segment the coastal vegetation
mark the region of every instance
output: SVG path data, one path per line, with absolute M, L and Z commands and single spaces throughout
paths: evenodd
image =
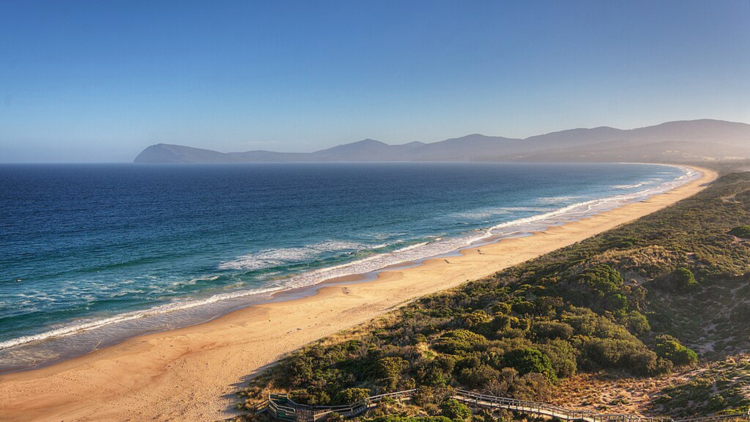
M 698 369 L 692 373 L 685 379 L 662 389 L 652 406 L 654 412 L 669 413 L 681 417 L 697 414 L 720 412 L 728 408 L 748 408 L 750 404 L 750 398 L 747 393 L 750 388 L 750 357 L 746 356 L 732 357 L 719 361 Z
M 411 406 L 387 408 L 361 418 L 382 422 L 468 420 L 472 412 L 449 399 L 452 388 L 472 389 L 494 395 L 530 400 L 560 402 L 559 393 L 590 374 L 602 388 L 623 380 L 669 380 L 670 375 L 704 365 L 714 365 L 697 377 L 664 388 L 634 404 L 636 411 L 684 416 L 749 410 L 747 360 L 718 365 L 750 347 L 750 282 L 750 173 L 727 174 L 701 193 L 637 221 L 461 287 L 419 299 L 371 323 L 315 343 L 293 353 L 253 379 L 241 393 L 241 408 L 250 409 L 270 391 L 286 391 L 298 403 L 317 405 L 351 404 L 373 394 L 418 388 Z M 569 405 L 594 407 L 601 412 L 619 403 L 582 401 Z

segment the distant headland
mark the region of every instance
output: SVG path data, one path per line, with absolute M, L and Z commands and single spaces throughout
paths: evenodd
M 667 122 L 659 125 L 627 130 L 605 127 L 586 129 L 578 128 L 520 139 L 474 134 L 432 143 L 413 142 L 400 145 L 390 145 L 376 140 L 368 139 L 310 153 L 290 153 L 266 151 L 231 152 L 227 153 L 170 144 L 159 144 L 148 147 L 135 158 L 134 163 L 171 164 L 213 163 L 292 162 L 360 162 L 449 161 L 522 162 L 647 162 L 680 163 L 750 158 L 750 124 L 704 119 L 699 120 Z

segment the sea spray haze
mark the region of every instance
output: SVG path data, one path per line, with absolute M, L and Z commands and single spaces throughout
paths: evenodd
M 689 169 L 654 165 L 538 164 L 372 163 L 364 164 L 262 164 L 171 166 L 145 165 L 0 165 L 0 224 L 3 250 L 0 259 L 0 370 L 21 369 L 92 350 L 136 334 L 200 322 L 237 307 L 266 299 L 272 291 L 310 285 L 338 276 L 371 272 L 389 265 L 449 253 L 474 242 L 522 234 L 605 210 L 669 189 L 695 176 Z

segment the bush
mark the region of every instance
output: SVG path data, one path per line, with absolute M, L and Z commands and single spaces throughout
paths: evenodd
M 397 357 L 387 357 L 378 360 L 375 365 L 375 372 L 379 381 L 389 389 L 394 389 L 397 385 L 400 379 L 400 375 L 405 369 L 409 367 L 409 363 L 404 359 Z
M 664 361 L 660 361 L 655 353 L 645 347 L 641 342 L 634 338 L 630 339 L 623 339 L 602 338 L 588 340 L 584 345 L 585 360 L 590 369 L 602 368 L 625 369 L 637 375 L 657 375 L 667 372 L 671 369 L 671 365 L 665 365 Z
M 618 271 L 607 265 L 597 265 L 582 272 L 577 279 L 579 285 L 585 287 L 587 291 L 583 292 L 579 299 L 585 304 L 589 306 L 605 310 L 614 311 L 623 310 L 628 307 L 628 302 L 626 297 L 621 294 L 620 290 L 624 283 L 624 280 Z
M 364 400 L 370 397 L 370 393 L 371 393 L 369 389 L 359 388 L 350 388 L 338 392 L 334 398 L 334 404 L 353 404 Z
M 579 282 L 583 283 L 602 295 L 619 291 L 619 288 L 623 285 L 623 281 L 622 277 L 618 271 L 607 265 L 599 265 L 588 269 L 579 275 Z
M 507 314 L 511 312 L 511 305 L 507 303 L 503 302 L 495 302 L 491 307 L 491 311 L 495 313 L 496 314 Z
M 450 399 L 441 404 L 441 410 L 444 417 L 455 420 L 455 419 L 464 420 L 471 416 L 471 410 L 467 406 L 460 403 L 454 399 Z
M 544 354 L 539 350 L 534 348 L 524 348 L 508 351 L 503 357 L 503 361 L 504 365 L 511 367 L 517 370 L 520 375 L 524 375 L 530 373 L 539 373 L 544 375 L 552 382 L 556 382 L 557 378 L 554 369 L 548 356 Z
M 531 315 L 535 314 L 536 307 L 533 302 L 523 300 L 513 303 L 511 308 L 513 312 L 519 315 Z
M 514 386 L 513 396 L 518 399 L 522 400 L 539 401 L 550 401 L 552 395 L 552 391 L 548 379 L 540 373 L 529 373 L 518 379 Z
M 509 395 L 515 384 L 517 379 L 520 378 L 517 371 L 512 368 L 503 368 L 500 372 L 500 376 L 496 379 L 489 382 L 485 388 L 487 394 L 504 397 Z
M 330 404 L 330 397 L 327 393 L 323 391 L 318 390 L 312 389 L 306 390 L 296 390 L 289 393 L 289 397 L 296 402 L 302 404 L 306 404 L 314 406 L 317 405 L 326 405 Z
M 553 340 L 546 344 L 543 344 L 538 346 L 543 353 L 549 357 L 557 377 L 561 378 L 573 376 L 577 372 L 576 351 L 570 343 L 560 340 Z
M 342 422 L 346 419 L 340 414 L 336 412 L 332 412 L 327 415 L 326 414 L 325 421 L 328 422 Z
M 693 273 L 687 268 L 682 267 L 675 270 L 672 274 L 672 279 L 677 286 L 682 289 L 687 289 L 692 288 L 698 286 L 698 282 L 697 282 Z
M 675 337 L 667 335 L 662 335 L 657 337 L 655 350 L 658 356 L 667 359 L 677 366 L 691 366 L 697 364 L 698 358 L 696 352 L 684 346 Z
M 538 339 L 562 339 L 564 340 L 570 338 L 575 332 L 574 328 L 567 323 L 554 321 L 540 321 L 534 323 L 532 327 L 532 331 Z
M 560 297 L 544 296 L 539 298 L 534 301 L 535 313 L 537 316 L 541 316 L 555 318 L 557 309 L 564 307 L 564 300 Z
M 443 416 L 410 417 L 402 416 L 389 415 L 370 419 L 364 419 L 365 422 L 452 422 L 450 419 Z
M 735 227 L 734 228 L 730 230 L 729 234 L 745 239 L 750 239 L 750 225 L 745 225 L 741 226 Z
M 745 302 L 741 302 L 736 304 L 732 310 L 730 314 L 730 321 L 737 323 L 746 323 L 750 318 L 750 304 Z
M 434 408 L 436 411 L 438 407 L 437 405 L 443 402 L 452 396 L 453 390 L 449 388 L 439 387 L 431 387 L 419 386 L 412 399 L 412 403 L 423 408 Z
M 500 372 L 490 366 L 482 363 L 481 365 L 471 368 L 466 368 L 460 371 L 459 376 L 459 381 L 463 384 L 474 389 L 484 389 L 493 380 L 500 378 Z
M 487 323 L 491 321 L 493 317 L 488 314 L 482 310 L 476 310 L 466 316 L 464 322 L 465 326 L 469 328 L 475 327 L 481 324 Z
M 650 332 L 651 328 L 647 318 L 644 315 L 637 311 L 631 311 L 622 318 L 622 322 L 633 334 L 640 335 Z
M 434 345 L 435 349 L 446 353 L 455 354 L 461 351 L 468 351 L 473 350 L 476 346 L 485 344 L 487 340 L 484 336 L 464 329 L 460 329 L 458 330 L 450 331 L 443 335 Z
M 455 359 L 450 356 L 445 356 L 441 355 L 430 361 L 423 363 L 416 373 L 420 384 L 431 387 L 442 387 L 447 386 L 450 382 L 452 373 L 456 363 Z

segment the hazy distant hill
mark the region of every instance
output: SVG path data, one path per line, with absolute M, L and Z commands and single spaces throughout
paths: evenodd
M 227 163 L 250 162 L 334 162 L 357 161 L 520 161 L 543 162 L 578 161 L 604 162 L 625 161 L 681 162 L 744 158 L 750 157 L 750 125 L 716 120 L 695 120 L 670 122 L 654 126 L 628 130 L 605 127 L 589 129 L 573 129 L 520 139 L 487 136 L 475 134 L 428 144 L 417 142 L 400 145 L 392 145 L 369 139 L 342 145 L 311 153 L 285 153 L 266 151 L 257 151 L 225 153 L 177 145 L 161 144 L 148 147 L 135 158 L 135 163 Z

